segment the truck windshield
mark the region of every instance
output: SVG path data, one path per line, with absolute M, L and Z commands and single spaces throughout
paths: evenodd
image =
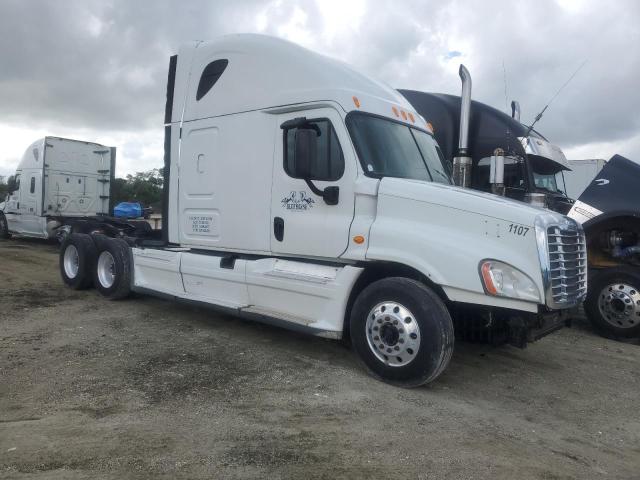
M 544 189 L 555 193 L 558 192 L 558 186 L 556 180 L 556 174 L 541 174 L 534 171 L 534 180 L 536 188 Z
M 446 184 L 451 184 L 450 173 L 443 156 L 433 136 L 426 132 L 398 122 L 375 116 L 359 113 L 353 113 L 348 116 L 347 124 L 363 167 L 366 173 L 375 176 L 385 176 L 430 181 Z

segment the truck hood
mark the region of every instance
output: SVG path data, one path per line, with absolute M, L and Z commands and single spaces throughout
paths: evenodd
M 536 217 L 541 213 L 550 214 L 548 210 L 532 206 L 525 203 L 495 195 L 468 189 L 436 183 L 416 180 L 384 177 L 380 183 L 378 194 L 391 196 L 438 205 L 451 209 L 463 211 L 529 226 L 533 226 Z M 560 221 L 562 217 L 558 215 Z
M 603 167 L 586 188 L 575 203 L 568 215 L 580 223 L 584 224 L 603 214 L 631 215 L 636 216 L 640 215 L 640 191 L 638 187 L 640 180 L 640 164 L 620 155 L 614 155 Z

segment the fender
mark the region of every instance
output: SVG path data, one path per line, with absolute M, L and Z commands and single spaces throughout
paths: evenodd
M 640 222 L 640 211 L 624 210 L 615 210 L 617 211 L 606 212 L 599 215 L 589 220 L 582 225 L 586 233 L 588 234 L 601 225 L 606 222 L 612 220 L 619 218 L 630 218 L 636 220 Z

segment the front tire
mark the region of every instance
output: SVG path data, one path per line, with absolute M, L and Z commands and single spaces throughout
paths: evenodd
M 131 263 L 130 248 L 128 244 L 122 239 L 113 239 L 105 237 L 101 239 L 97 260 L 94 271 L 94 283 L 98 291 L 104 296 L 110 299 L 115 300 L 123 299 L 129 296 L 131 291 L 132 267 Z
M 78 290 L 89 288 L 92 284 L 92 275 L 97 255 L 97 251 L 94 243 L 89 235 L 83 234 L 71 234 L 66 238 L 61 246 L 59 258 L 59 266 L 62 278 L 65 284 L 73 289 Z
M 589 284 L 587 297 L 584 305 L 587 316 L 594 327 L 603 335 L 610 338 L 632 338 L 640 336 L 640 273 L 637 268 L 623 266 L 606 269 L 596 274 Z
M 9 231 L 8 224 L 6 217 L 4 213 L 0 212 L 0 239 L 9 239 L 10 235 Z
M 442 301 L 430 288 L 415 280 L 398 277 L 393 277 L 377 281 L 366 287 L 358 296 L 353 307 L 350 320 L 350 332 L 353 348 L 370 373 L 377 378 L 393 385 L 405 387 L 416 387 L 433 381 L 445 370 L 451 358 L 454 347 L 454 330 L 450 314 Z

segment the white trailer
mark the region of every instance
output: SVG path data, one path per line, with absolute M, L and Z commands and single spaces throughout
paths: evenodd
M 194 303 L 329 338 L 348 338 L 371 374 L 395 385 L 414 386 L 434 380 L 446 367 L 453 352 L 454 334 L 464 330 L 491 332 L 521 346 L 564 325 L 565 313 L 582 301 L 586 287 L 586 269 L 570 267 L 585 258 L 584 234 L 578 224 L 564 216 L 489 194 L 453 187 L 448 168 L 426 122 L 395 90 L 335 61 L 279 39 L 258 35 L 230 35 L 212 42 L 186 45 L 170 60 L 165 127 L 165 190 L 162 241 L 150 241 L 134 237 L 72 234 L 62 246 L 59 265 L 64 282 L 74 288 L 94 287 L 107 298 L 121 299 L 136 291 Z
M 34 142 L 28 147 L 15 173 L 15 189 L 0 206 L 0 236 L 16 235 L 48 239 L 54 237 L 61 227 L 74 220 L 82 218 L 109 214 L 110 206 L 110 188 L 115 169 L 116 149 L 95 143 L 49 136 Z
M 569 198 L 578 199 L 585 189 L 602 169 L 607 161 L 603 159 L 582 159 L 578 160 L 568 160 L 570 170 L 561 172 L 557 175 L 562 176 L 565 186 L 566 194 Z

